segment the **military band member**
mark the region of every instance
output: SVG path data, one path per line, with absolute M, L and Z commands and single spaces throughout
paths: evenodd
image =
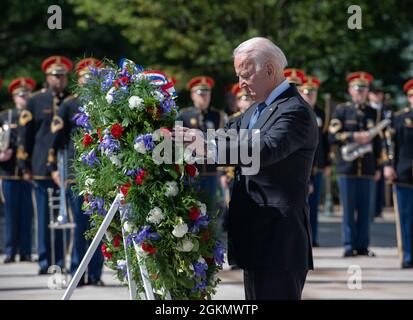
M 179 114 L 177 119 L 182 121 L 184 127 L 198 129 L 206 133 L 208 129 L 214 129 L 223 128 L 225 123 L 225 113 L 210 106 L 211 98 L 211 90 L 215 87 L 215 82 L 211 77 L 203 76 L 199 76 L 190 80 L 187 84 L 187 88 L 190 90 L 193 106 L 188 108 L 182 109 Z M 199 187 L 201 192 L 207 200 L 212 210 L 216 209 L 216 199 L 218 179 L 216 167 L 212 165 L 201 165 L 199 168 L 200 178 Z
M 18 120 L 21 113 L 26 107 L 27 101 L 36 85 L 34 79 L 22 77 L 12 80 L 7 89 L 12 96 L 15 108 L 7 110 L 0 113 L 0 123 L 1 127 L 0 140 L 0 177 L 2 184 L 2 192 L 4 196 L 5 226 L 5 253 L 6 255 L 4 263 L 14 262 L 16 254 L 20 254 L 20 261 L 31 261 L 32 222 L 33 216 L 33 208 L 31 196 L 31 185 L 22 179 L 21 171 L 19 170 L 16 157 L 17 147 L 17 134 Z
M 319 130 L 319 142 L 315 156 L 311 178 L 312 185 L 311 185 L 309 197 L 310 217 L 310 221 L 312 229 L 312 241 L 313 247 L 318 247 L 318 210 L 321 197 L 323 178 L 324 175 L 330 175 L 329 145 L 328 138 L 328 124 L 329 120 L 326 116 L 326 113 L 321 108 L 317 106 L 318 90 L 320 86 L 320 80 L 315 77 L 307 75 L 303 80 L 303 84 L 299 87 L 299 91 L 304 100 L 312 107 L 315 113 Z M 330 110 L 326 110 L 328 115 L 329 111 Z
M 404 91 L 406 92 L 410 106 L 395 114 L 392 123 L 392 129 L 386 131 L 387 148 L 384 171 L 385 177 L 393 182 L 394 198 L 396 217 L 398 240 L 402 268 L 413 268 L 413 78 L 404 85 Z
M 68 180 L 64 182 L 60 181 L 59 172 L 55 162 L 50 163 L 52 170 L 52 177 L 55 183 L 60 186 L 62 182 L 66 184 L 66 190 L 68 190 L 69 202 L 76 226 L 74 234 L 74 240 L 71 261 L 71 274 L 74 275 L 78 268 L 89 246 L 89 241 L 85 239 L 85 233 L 90 227 L 89 220 L 89 216 L 82 211 L 83 197 L 78 196 L 72 189 L 75 179 L 72 165 L 75 158 L 75 151 L 74 144 L 71 137 L 78 129 L 74 116 L 80 112 L 79 108 L 81 105 L 77 95 L 69 95 L 63 102 L 53 120 L 54 125 L 52 129 L 53 137 L 53 143 L 50 153 L 56 154 L 60 151 L 67 150 L 68 176 Z M 103 256 L 100 250 L 96 250 L 88 266 L 87 279 L 83 277 L 79 283 L 81 285 L 85 284 L 102 285 L 101 276 L 103 264 Z M 102 62 L 94 58 L 86 58 L 79 61 L 75 68 L 78 78 L 78 85 L 81 86 L 85 84 L 90 76 L 90 68 L 97 68 L 102 66 Z
M 330 142 L 339 146 L 340 148 L 349 143 L 354 142 L 366 147 L 371 146 L 373 151 L 361 155 L 354 160 L 346 161 L 339 150 L 337 157 L 336 168 L 338 179 L 340 198 L 343 210 L 344 258 L 357 255 L 376 256 L 373 252 L 368 249 L 369 243 L 369 216 L 371 203 L 370 198 L 373 185 L 380 177 L 380 170 L 381 140 L 377 135 L 373 140 L 367 130 L 375 126 L 381 116 L 367 102 L 367 97 L 370 84 L 374 77 L 367 72 L 354 72 L 346 78 L 349 85 L 348 90 L 352 100 L 343 104 L 337 105 L 329 125 L 329 138 Z
M 68 94 L 66 90 L 68 80 L 66 75 L 72 70 L 72 62 L 67 58 L 63 56 L 51 56 L 43 61 L 42 65 L 42 69 L 46 76 L 46 80 L 49 88 L 33 95 L 28 101 L 26 109 L 21 112 L 19 120 L 20 129 L 18 134 L 20 139 L 17 156 L 19 160 L 19 165 L 23 172 L 23 176 L 26 181 L 32 181 L 35 186 L 35 195 L 38 217 L 38 234 L 39 274 L 46 274 L 51 263 L 51 254 L 50 233 L 48 228 L 49 220 L 48 195 L 47 188 L 57 189 L 57 187 L 51 178 L 48 162 L 53 161 L 56 155 L 53 153 L 49 153 L 53 137 L 52 130 L 56 124 L 52 122 L 53 116 L 57 114 L 60 105 Z M 56 259 L 55 263 L 60 267 L 64 267 L 64 259 L 62 249 L 62 234 L 59 229 L 56 233 L 55 247 Z

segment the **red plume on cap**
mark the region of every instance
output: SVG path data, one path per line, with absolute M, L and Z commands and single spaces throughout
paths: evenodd
M 321 83 L 319 79 L 313 76 L 307 75 L 306 77 L 305 75 L 301 88 L 304 89 L 319 89 Z
M 95 58 L 91 57 L 80 60 L 78 63 L 77 62 L 75 69 L 78 76 L 80 76 L 89 71 L 89 66 L 97 67 L 98 68 L 103 66 L 103 63 L 99 60 Z
M 41 67 L 44 73 L 49 74 L 65 74 L 69 73 L 72 69 L 73 65 L 72 61 L 68 58 L 64 56 L 60 56 L 56 55 L 57 56 L 52 56 L 45 59 L 43 62 Z
M 301 85 L 304 79 L 305 75 L 303 71 L 299 69 L 295 68 L 289 68 L 284 70 L 284 76 L 287 78 L 288 82 L 293 83 L 297 85 Z
M 30 78 L 21 77 L 13 80 L 11 82 L 8 87 L 8 90 L 11 95 L 24 91 L 33 91 L 36 86 L 36 82 L 34 80 Z
M 413 79 L 408 80 L 405 84 L 404 83 L 403 89 L 406 93 L 409 96 L 413 94 Z
M 215 82 L 211 77 L 205 76 L 197 76 L 199 77 L 195 77 L 188 82 L 187 84 L 187 88 L 192 91 L 192 90 L 203 89 L 211 89 L 215 86 Z
M 350 74 L 346 77 L 346 81 L 349 83 L 349 86 L 356 85 L 358 85 L 369 86 L 370 84 L 374 79 L 374 77 L 370 74 L 366 72 L 362 71 L 358 71 Z

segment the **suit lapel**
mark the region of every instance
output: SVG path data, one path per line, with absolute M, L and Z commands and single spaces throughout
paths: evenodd
M 256 103 L 255 103 L 251 105 L 244 114 L 242 118 L 241 123 L 240 129 L 247 129 L 248 127 L 248 125 L 253 114 L 256 109 L 258 104 Z
M 257 121 L 252 128 L 253 129 L 261 129 L 265 124 L 271 116 L 277 109 L 280 104 L 288 99 L 292 96 L 293 96 L 296 89 L 294 85 L 290 84 L 290 87 L 286 90 L 279 96 L 276 98 L 274 102 L 265 108 L 260 116 Z

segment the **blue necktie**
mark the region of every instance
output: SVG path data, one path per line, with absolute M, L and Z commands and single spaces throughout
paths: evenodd
M 266 104 L 267 103 L 263 102 L 259 104 L 254 112 L 254 113 L 251 118 L 248 127 L 248 129 L 251 129 L 257 121 L 262 111 L 266 106 Z

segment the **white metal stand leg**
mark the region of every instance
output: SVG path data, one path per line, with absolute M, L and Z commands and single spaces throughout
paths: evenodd
M 79 267 L 66 290 L 62 300 L 69 300 L 74 291 L 77 286 L 89 263 L 98 246 L 104 235 L 119 207 L 119 201 L 123 195 L 118 194 L 115 199 L 110 208 L 101 225 L 98 230 L 96 235 L 88 249 Z
M 93 240 L 79 266 L 67 289 L 66 290 L 62 300 L 69 300 L 78 284 L 99 244 L 106 232 L 109 226 L 120 206 L 120 201 L 123 197 L 122 194 L 118 194 L 115 199 L 97 232 Z M 143 257 L 143 251 L 133 240 L 132 241 L 138 262 L 145 292 L 139 292 L 141 299 L 155 300 L 153 289 L 149 278 L 149 274 Z M 130 257 L 127 250 L 126 238 L 122 227 L 122 235 L 125 252 L 125 256 L 126 260 L 128 281 L 130 293 L 130 299 L 135 300 L 136 296 L 137 288 L 135 280 L 131 271 Z M 171 296 L 169 290 L 166 293 L 166 299 L 171 301 Z
M 136 287 L 136 283 L 133 277 L 131 270 L 130 256 L 129 256 L 127 248 L 126 239 L 123 228 L 122 229 L 123 244 L 124 246 L 125 255 L 127 270 L 127 275 L 128 279 L 129 289 L 130 300 L 136 300 L 136 293 L 137 289 Z

